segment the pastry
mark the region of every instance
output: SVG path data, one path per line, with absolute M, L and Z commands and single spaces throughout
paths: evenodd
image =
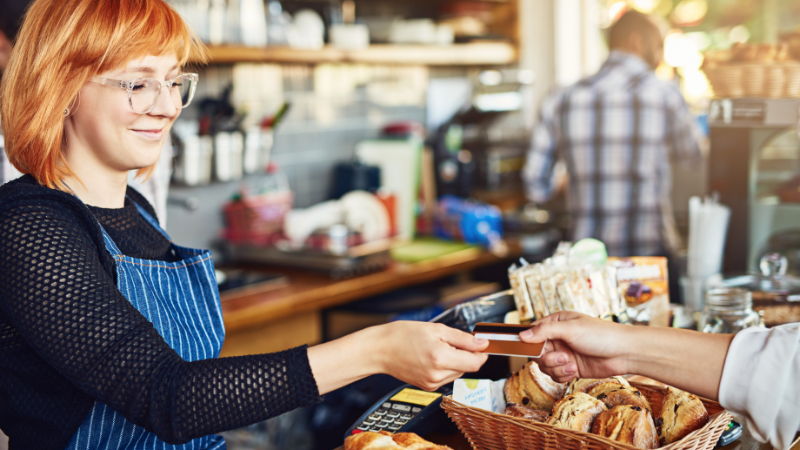
M 565 389 L 564 385 L 556 382 L 547 375 L 543 373 L 535 362 L 529 362 L 507 380 L 504 388 L 504 392 L 507 403 L 517 403 L 535 409 L 550 411 L 556 401 L 562 397 Z
M 344 450 L 453 450 L 449 447 L 434 444 L 413 433 L 407 433 L 403 432 L 394 434 L 384 431 L 376 432 L 367 431 L 349 436 L 345 439 Z
M 405 432 L 400 432 L 393 435 L 392 437 L 395 443 L 405 450 L 452 450 L 450 447 L 438 445 L 432 443 L 422 438 L 415 433 Z
M 650 412 L 638 406 L 618 405 L 599 414 L 593 424 L 591 432 L 618 442 L 627 444 L 644 449 L 654 449 L 658 447 L 658 434 Z
M 371 450 L 384 449 L 388 450 L 393 449 L 400 449 L 401 447 L 394 442 L 390 433 L 386 432 L 371 432 L 367 431 L 349 436 L 345 439 L 344 446 L 345 450 Z
M 627 303 L 640 304 L 648 301 L 653 298 L 653 293 L 651 287 L 645 284 L 633 280 L 629 285 L 625 292 L 625 298 Z
M 552 414 L 547 423 L 553 425 L 578 431 L 589 432 L 597 415 L 607 410 L 604 403 L 584 393 L 576 393 L 564 397 L 554 405 Z
M 628 380 L 620 376 L 611 377 L 602 379 L 584 378 L 577 378 L 570 381 L 566 384 L 566 388 L 565 395 L 581 392 L 586 393 L 599 384 L 608 383 L 614 383 L 625 386 L 629 386 Z
M 701 428 L 709 421 L 709 415 L 702 401 L 695 395 L 668 386 L 668 392 L 663 400 L 659 417 L 656 421 L 659 430 L 659 437 L 662 445 L 666 445 L 679 440 L 692 432 Z
M 652 413 L 652 409 L 646 397 L 637 389 L 631 386 L 623 386 L 616 383 L 602 383 L 591 389 L 588 394 L 600 400 L 609 408 L 619 405 L 624 405 L 637 406 L 645 409 Z
M 550 415 L 547 411 L 532 408 L 516 403 L 509 403 L 503 413 L 505 415 L 545 423 Z

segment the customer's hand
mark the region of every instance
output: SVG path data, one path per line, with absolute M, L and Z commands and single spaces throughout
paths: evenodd
M 558 382 L 566 382 L 576 377 L 587 378 L 599 378 L 627 373 L 627 365 L 633 327 L 613 323 L 575 312 L 565 311 L 550 315 L 534 323 L 531 329 L 519 333 L 523 342 L 540 343 L 546 340 L 545 353 L 541 358 L 535 359 L 541 370 Z
M 381 361 L 384 372 L 415 386 L 431 391 L 462 376 L 466 372 L 475 372 L 486 362 L 488 355 L 478 352 L 487 347 L 488 341 L 481 339 L 475 339 L 472 335 L 444 325 L 422 322 L 398 321 L 378 327 L 382 332 Z

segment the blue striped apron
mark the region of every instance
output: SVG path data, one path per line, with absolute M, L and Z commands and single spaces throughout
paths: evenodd
M 219 356 L 224 336 L 224 328 L 219 298 L 210 251 L 186 248 L 171 244 L 182 260 L 175 262 L 168 262 L 133 258 L 123 255 L 107 233 L 103 230 L 106 248 L 115 259 L 117 270 L 117 287 L 130 303 L 150 321 L 171 348 L 187 361 L 215 358 Z M 121 415 L 103 403 L 98 401 L 72 438 L 67 450 L 99 449 L 154 450 L 169 449 L 224 450 L 226 446 L 223 437 L 213 435 L 195 439 L 186 444 L 178 445 L 167 444 L 143 428 L 129 422 Z M 155 219 L 142 208 L 136 205 L 139 212 L 144 219 L 169 239 Z

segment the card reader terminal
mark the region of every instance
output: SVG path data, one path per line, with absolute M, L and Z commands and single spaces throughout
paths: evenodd
M 403 385 L 389 393 L 377 402 L 360 417 L 346 433 L 345 437 L 366 431 L 379 431 L 383 430 L 394 433 L 399 432 L 414 432 L 422 436 L 441 426 L 449 423 L 447 416 L 440 406 L 442 397 L 452 392 L 452 384 L 448 383 L 434 392 L 428 392 L 407 384 Z

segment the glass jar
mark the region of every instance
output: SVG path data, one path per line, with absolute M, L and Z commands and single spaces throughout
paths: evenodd
M 717 288 L 706 291 L 705 308 L 701 315 L 697 330 L 707 333 L 735 333 L 745 328 L 756 326 L 763 327 L 763 322 L 759 314 L 752 309 L 752 295 L 750 291 L 739 288 Z

